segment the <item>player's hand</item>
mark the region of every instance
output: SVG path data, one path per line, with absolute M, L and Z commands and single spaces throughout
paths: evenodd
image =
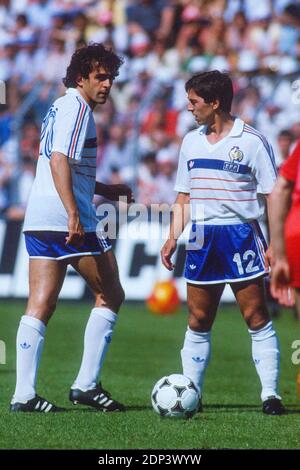
M 107 190 L 105 195 L 107 199 L 114 201 L 118 201 L 120 197 L 124 197 L 127 199 L 127 203 L 131 203 L 135 202 L 131 188 L 128 185 L 124 184 L 116 184 L 112 185 L 107 185 Z
M 274 258 L 273 249 L 271 245 L 270 245 L 265 254 L 265 269 L 268 270 L 272 266 L 274 262 Z
M 287 259 L 283 258 L 284 259 L 277 260 L 272 264 L 271 279 L 271 295 L 278 300 L 279 303 L 285 306 L 293 306 L 295 303 L 294 293 L 292 288 L 289 286 L 290 281 L 290 271 Z
M 78 215 L 74 216 L 70 216 L 68 222 L 68 235 L 65 239 L 66 243 L 78 248 L 83 244 L 84 238 L 84 230 Z
M 172 256 L 176 250 L 177 246 L 177 242 L 173 239 L 170 239 L 166 241 L 161 250 L 161 260 L 163 265 L 170 271 L 174 270 L 175 265 L 172 263 L 171 258 Z

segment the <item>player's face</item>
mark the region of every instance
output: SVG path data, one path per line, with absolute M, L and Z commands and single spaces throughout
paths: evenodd
M 90 105 L 93 109 L 97 104 L 104 104 L 108 97 L 113 82 L 113 78 L 103 67 L 99 67 L 91 72 L 88 78 L 82 78 L 78 81 L 78 85 L 80 92 L 85 99 Z
M 188 92 L 188 101 L 189 99 L 188 110 L 194 115 L 196 122 L 200 125 L 207 125 L 211 124 L 214 120 L 215 111 L 218 106 L 216 102 L 210 103 L 206 103 L 203 98 L 196 94 L 196 93 L 192 88 Z

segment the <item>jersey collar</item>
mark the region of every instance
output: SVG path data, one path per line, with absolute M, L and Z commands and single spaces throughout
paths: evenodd
M 82 96 L 78 90 L 75 88 L 71 87 L 66 90 L 66 94 L 69 94 L 77 96 L 79 99 L 91 109 L 90 106 Z
M 244 125 L 244 121 L 239 118 L 235 117 L 234 123 L 232 128 L 228 135 L 225 137 L 235 137 L 239 136 L 243 133 Z M 206 134 L 207 126 L 205 125 L 201 125 L 199 128 L 199 132 L 201 135 L 205 135 Z

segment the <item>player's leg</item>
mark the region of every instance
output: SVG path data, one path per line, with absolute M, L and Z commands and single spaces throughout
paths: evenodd
M 97 385 L 102 366 L 112 337 L 113 331 L 117 318 L 117 313 L 124 299 L 124 293 L 120 283 L 117 264 L 113 251 L 109 251 L 98 256 L 85 256 L 78 258 L 72 260 L 72 264 L 76 271 L 84 278 L 94 294 L 95 298 L 95 305 L 91 312 L 89 319 L 86 326 L 84 340 L 84 348 L 81 366 L 77 377 L 72 387 L 70 394 L 71 401 L 93 406 L 102 411 L 121 411 L 125 408 L 121 404 L 111 399 L 110 395 L 102 389 L 101 384 Z
M 279 364 L 280 356 L 278 339 L 268 313 L 265 299 L 264 284 L 263 277 L 259 277 L 252 280 L 236 283 L 232 283 L 231 286 L 243 316 L 248 326 L 248 330 L 252 340 L 252 356 L 262 387 L 261 398 L 263 402 L 263 411 L 269 414 L 281 414 L 285 411 L 281 403 L 281 398 L 278 393 Z
M 74 268 L 85 280 L 95 296 L 95 308 L 99 308 L 104 307 L 112 310 L 117 314 L 121 305 L 124 300 L 124 292 L 120 282 L 118 268 L 115 256 L 112 250 L 110 250 L 100 255 L 76 257 L 70 260 L 70 263 Z
M 214 321 L 221 296 L 224 289 L 224 284 L 209 285 L 205 286 L 188 283 L 187 288 L 187 297 L 189 313 L 188 327 L 185 336 L 184 344 L 181 353 L 183 370 L 183 374 L 191 378 L 202 394 L 204 377 L 206 368 L 209 362 L 211 350 L 211 329 Z
M 29 264 L 29 296 L 25 315 L 35 318 L 43 322 L 46 326 L 55 310 L 58 297 L 65 278 L 67 266 L 67 262 L 63 260 L 43 259 L 30 259 Z
M 17 351 L 17 376 L 16 387 L 12 401 L 11 411 L 43 411 L 47 412 L 52 411 L 57 411 L 56 407 L 45 400 L 36 396 L 35 388 L 37 373 L 44 342 L 44 338 L 46 330 L 46 326 L 55 309 L 57 299 L 62 286 L 66 271 L 66 264 L 61 261 L 42 259 L 30 259 L 29 266 L 29 298 L 25 314 L 21 318 L 17 335 L 16 347 Z

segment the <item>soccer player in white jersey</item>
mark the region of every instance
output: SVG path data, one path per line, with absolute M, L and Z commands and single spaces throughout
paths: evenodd
M 96 130 L 93 115 L 93 108 L 106 102 L 114 79 L 117 75 L 123 59 L 101 44 L 91 44 L 74 52 L 63 82 L 67 88 L 66 94 L 54 102 L 43 122 L 37 171 L 25 216 L 24 229 L 26 245 L 30 257 L 29 268 L 30 293 L 26 311 L 21 319 L 17 335 L 17 382 L 10 409 L 15 412 L 55 412 L 64 410 L 36 394 L 35 386 L 38 367 L 43 347 L 47 323 L 54 312 L 58 296 L 69 264 L 83 277 L 93 292 L 95 303 L 85 329 L 83 355 L 80 370 L 71 388 L 69 397 L 72 402 L 91 406 L 101 411 L 124 411 L 124 406 L 113 399 L 103 388 L 98 378 L 117 318 L 117 313 L 124 298 L 124 293 L 119 280 L 118 269 L 109 241 L 95 232 L 98 222 L 92 202 L 95 193 L 116 201 L 120 196 L 126 196 L 129 203 L 133 200 L 130 188 L 124 185 L 106 185 L 96 182 Z
M 210 358 L 211 346 L 211 330 L 226 282 L 230 284 L 247 325 L 252 342 L 252 356 L 262 387 L 261 395 L 263 412 L 272 415 L 281 414 L 285 411 L 278 392 L 279 356 L 278 340 L 268 313 L 265 300 L 263 278 L 268 271 L 264 261 L 269 259 L 269 254 L 265 257 L 266 244 L 257 221 L 262 211 L 261 197 L 268 199 L 276 178 L 276 169 L 272 149 L 264 136 L 241 120 L 230 114 L 233 95 L 233 86 L 229 76 L 216 70 L 194 75 L 186 84 L 189 103 L 188 110 L 192 112 L 199 127 L 186 135 L 182 143 L 175 189 L 178 193 L 176 201 L 178 209 L 174 213 L 169 236 L 161 251 L 162 262 L 167 269 L 172 270 L 174 266 L 170 259 L 176 250 L 177 240 L 186 224 L 184 207 L 190 206 L 192 223 L 191 239 L 187 249 L 185 272 L 189 313 L 188 326 L 181 354 L 184 375 L 190 377 L 202 392 L 205 371 Z M 198 234 L 203 232 L 203 244 Z

